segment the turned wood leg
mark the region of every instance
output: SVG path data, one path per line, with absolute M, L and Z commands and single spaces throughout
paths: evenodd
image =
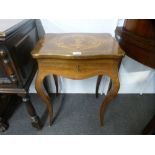
M 57 75 L 53 75 L 54 80 L 56 88 L 56 96 L 58 96 L 58 79 Z
M 45 75 L 41 74 L 38 72 L 35 84 L 35 87 L 38 94 L 42 99 L 47 106 L 48 110 L 49 125 L 50 126 L 51 126 L 53 118 L 53 107 L 51 103 L 50 98 L 47 93 L 45 89 L 44 90 L 43 82 Z
M 118 75 L 116 77 L 112 77 L 112 86 L 110 91 L 109 91 L 101 105 L 100 110 L 100 122 L 101 126 L 103 126 L 104 116 L 105 112 L 107 107 L 114 98 L 118 93 L 118 92 L 120 85 Z
M 100 75 L 97 77 L 96 90 L 96 98 L 98 98 L 98 92 L 101 80 L 102 80 L 102 75 Z
M 41 129 L 42 127 L 40 119 L 37 115 L 35 110 L 30 100 L 30 98 L 28 94 L 27 94 L 23 96 L 22 95 L 22 99 L 23 103 L 25 103 L 28 113 L 30 116 L 32 124 L 32 126 L 38 129 Z

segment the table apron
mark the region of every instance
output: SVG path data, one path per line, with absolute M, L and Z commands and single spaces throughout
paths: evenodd
M 67 78 L 81 80 L 79 79 L 83 79 L 98 75 L 106 75 L 111 77 L 116 75 L 117 77 L 119 62 L 121 61 L 118 59 L 109 59 L 89 60 L 68 60 L 50 59 L 43 59 L 38 61 L 39 69 L 39 73 L 43 76 L 51 74 L 53 74 L 66 77 Z

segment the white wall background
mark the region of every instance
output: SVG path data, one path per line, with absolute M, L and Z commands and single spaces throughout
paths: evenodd
M 139 63 L 136 61 L 126 56 L 123 59 L 120 69 L 119 75 L 120 79 L 120 88 L 119 93 L 155 93 L 155 71 L 152 69 Z M 106 32 L 111 33 L 114 37 L 114 31 L 116 27 L 117 23 L 117 19 L 112 20 L 62 20 L 42 19 L 42 23 L 44 27 L 46 33 L 60 33 L 75 32 L 79 32 L 102 33 Z M 95 93 L 96 80 L 97 78 L 95 77 L 83 80 L 72 80 L 61 77 L 59 77 L 59 92 L 64 93 Z M 109 79 L 107 77 L 102 80 L 99 91 L 102 95 L 102 93 L 106 93 L 108 86 Z M 53 79 L 49 77 L 49 87 L 51 91 L 51 92 L 55 92 L 55 87 L 53 81 Z M 30 92 L 35 92 L 34 83 L 35 78 L 30 88 Z

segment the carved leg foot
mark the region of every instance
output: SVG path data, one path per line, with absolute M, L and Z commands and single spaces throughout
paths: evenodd
M 31 117 L 32 125 L 34 128 L 41 129 L 42 128 L 42 124 L 39 117 L 37 116 L 33 116 L 35 117 Z
M 42 99 L 47 106 L 48 110 L 49 125 L 50 126 L 51 126 L 53 118 L 53 107 L 51 103 L 50 98 L 47 93 L 47 91 L 46 93 L 43 85 L 43 81 L 45 76 L 46 75 L 40 74 L 38 72 L 35 84 L 35 87 L 38 94 Z
M 0 132 L 4 132 L 8 129 L 9 125 L 8 122 L 1 117 L 0 118 Z
M 25 103 L 28 113 L 29 114 L 31 119 L 32 125 L 34 128 L 41 129 L 42 127 L 42 125 L 40 119 L 37 115 L 35 110 L 30 100 L 30 99 L 29 95 L 26 95 L 22 97 L 22 101 Z
M 96 88 L 96 98 L 98 98 L 98 92 L 100 83 L 102 79 L 102 75 L 99 75 L 97 79 Z
M 102 104 L 101 103 L 100 112 L 100 125 L 103 126 L 104 116 L 105 112 L 107 107 L 114 98 L 118 93 L 118 92 L 120 85 L 118 77 L 119 76 L 112 78 L 112 85 L 111 89 L 106 96 Z

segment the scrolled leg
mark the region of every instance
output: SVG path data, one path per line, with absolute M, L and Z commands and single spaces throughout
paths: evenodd
M 114 98 L 118 93 L 118 92 L 120 85 L 118 75 L 114 77 L 110 77 L 112 78 L 112 86 L 110 91 L 109 91 L 101 105 L 100 110 L 100 122 L 101 126 L 103 126 L 104 116 L 105 112 L 107 107 Z
M 23 96 L 22 99 L 23 103 L 25 103 L 28 113 L 30 116 L 32 124 L 32 126 L 38 129 L 41 129 L 42 127 L 42 125 L 40 119 L 37 115 L 35 110 L 30 100 L 30 98 L 28 94 L 27 94 Z
M 51 126 L 53 118 L 53 107 L 51 103 L 50 98 L 48 95 L 48 94 L 45 90 L 44 88 L 43 81 L 45 77 L 45 75 L 41 74 L 38 72 L 35 84 L 35 87 L 38 94 L 42 99 L 47 106 L 48 110 L 49 124 Z

